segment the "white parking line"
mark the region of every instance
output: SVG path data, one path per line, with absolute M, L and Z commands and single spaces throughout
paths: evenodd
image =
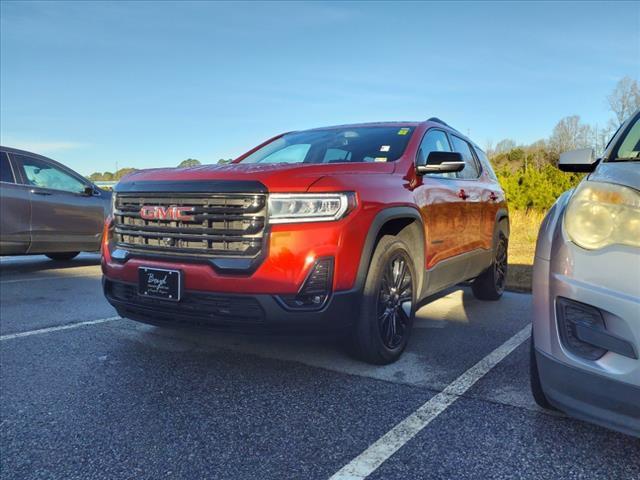
M 444 389 L 395 426 L 358 456 L 333 475 L 329 480 L 361 480 L 366 478 L 405 444 L 456 401 L 463 394 L 514 350 L 529 338 L 531 326 L 529 324 L 461 375 Z
M 112 317 L 88 321 L 46 328 L 4 335 L 0 336 L 0 341 L 8 340 L 17 338 L 30 336 L 53 332 L 58 331 L 78 328 L 84 326 L 99 324 L 121 319 L 119 316 Z
M 37 277 L 17 279 L 7 280 L 0 280 L 0 284 L 6 284 L 26 282 L 30 281 L 49 280 L 59 279 L 76 278 L 84 278 L 99 277 L 103 275 L 100 273 L 90 273 L 92 274 L 70 275 L 63 275 L 43 277 Z

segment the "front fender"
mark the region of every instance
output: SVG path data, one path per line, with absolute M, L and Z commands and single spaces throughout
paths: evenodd
M 540 227 L 536 244 L 535 257 L 546 260 L 550 260 L 554 236 L 557 231 L 566 207 L 572 194 L 573 190 L 569 190 L 560 196 L 548 212 L 543 221 Z
M 405 219 L 418 222 L 422 245 L 422 252 L 416 252 L 417 257 L 422 260 L 417 262 L 424 270 L 425 232 L 422 218 L 419 211 L 415 208 L 407 206 L 398 206 L 384 209 L 377 213 L 369 228 L 362 251 L 355 284 L 356 289 L 361 290 L 364 286 L 370 263 L 379 235 L 386 223 L 394 220 Z M 423 276 L 419 271 L 418 287 L 422 288 L 421 284 Z

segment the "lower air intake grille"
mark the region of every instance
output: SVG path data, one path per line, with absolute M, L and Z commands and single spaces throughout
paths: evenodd
M 242 323 L 249 324 L 263 323 L 264 319 L 264 311 L 256 299 L 246 295 L 237 296 L 189 291 L 184 292 L 180 302 L 165 301 L 137 295 L 137 285 L 119 282 L 107 281 L 105 287 L 107 295 L 117 301 L 136 307 L 159 311 L 164 315 L 175 313 L 181 316 L 192 316 L 236 324 Z

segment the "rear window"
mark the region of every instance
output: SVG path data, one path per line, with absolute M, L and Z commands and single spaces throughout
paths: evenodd
M 241 163 L 309 163 L 314 164 L 356 162 L 387 162 L 397 160 L 404 152 L 414 129 L 413 127 L 350 127 L 314 130 L 289 133 L 271 142 L 245 158 Z

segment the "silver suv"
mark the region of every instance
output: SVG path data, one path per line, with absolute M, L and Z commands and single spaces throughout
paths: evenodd
M 621 127 L 608 146 L 601 160 L 595 161 L 592 150 L 581 150 L 565 153 L 560 157 L 559 168 L 566 171 L 591 172 L 575 189 L 562 195 L 547 215 L 540 229 L 535 257 L 533 290 L 534 312 L 531 351 L 531 388 L 537 403 L 544 408 L 558 408 L 573 416 L 640 437 L 640 110 Z
M 100 189 L 72 170 L 48 158 L 25 151 L 0 146 L 0 255 L 45 254 L 54 260 L 65 260 L 73 258 L 81 251 L 99 251 L 104 222 L 111 209 L 111 193 Z

